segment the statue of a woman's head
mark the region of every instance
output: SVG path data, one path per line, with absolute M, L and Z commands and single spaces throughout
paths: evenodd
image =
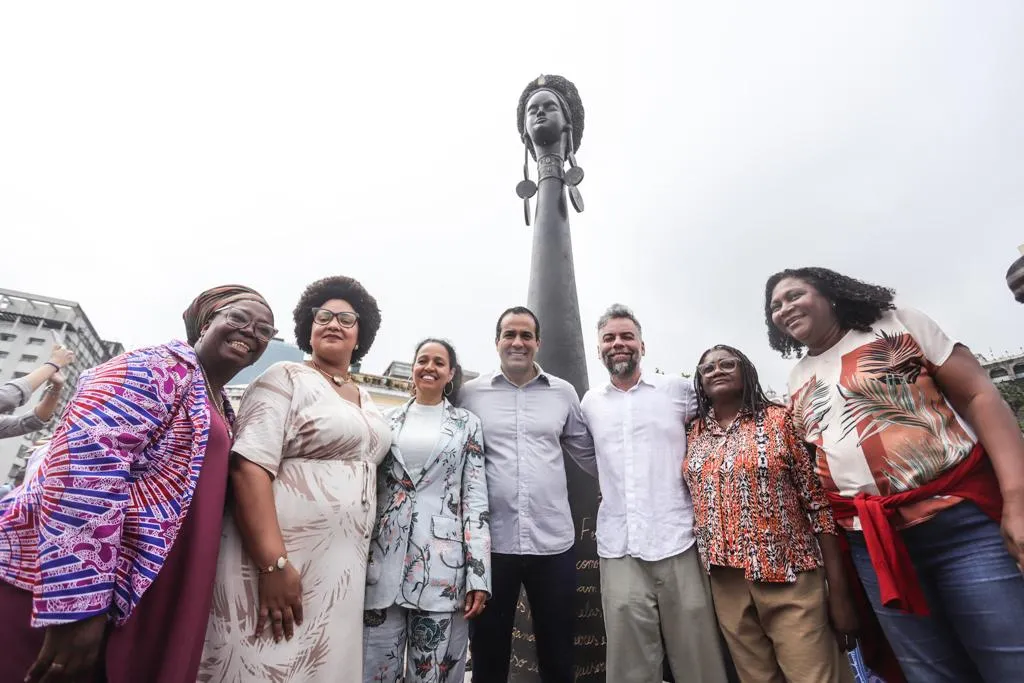
M 553 75 L 542 75 L 528 84 L 521 95 L 517 111 L 517 122 L 519 133 L 530 152 L 536 159 L 536 146 L 548 146 L 558 142 L 563 132 L 569 131 L 568 142 L 570 148 L 563 151 L 567 155 L 578 150 L 584 127 L 584 109 L 578 92 L 574 84 L 561 76 Z

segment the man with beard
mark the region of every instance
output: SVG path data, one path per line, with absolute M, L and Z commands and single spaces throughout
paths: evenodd
M 607 680 L 619 683 L 646 683 L 661 679 L 663 659 L 667 659 L 675 679 L 725 683 L 726 677 L 707 577 L 700 563 L 693 533 L 693 506 L 680 472 L 686 451 L 686 426 L 698 413 L 692 382 L 683 378 L 642 372 L 640 362 L 645 351 L 640 324 L 627 306 L 613 305 L 602 315 L 598 324 L 598 352 L 611 377 L 607 385 L 590 389 L 582 401 L 583 414 L 594 440 L 602 497 L 597 520 L 597 543 L 600 562 L 602 604 L 607 635 Z
M 500 360 L 500 370 L 469 381 L 461 390 L 460 405 L 480 417 L 484 434 L 485 464 L 490 513 L 492 584 L 491 596 L 482 614 L 469 623 L 474 683 L 489 683 L 508 680 L 514 619 L 521 587 L 525 587 L 532 617 L 541 683 L 571 683 L 574 677 L 573 656 L 576 580 L 576 567 L 573 549 L 575 534 L 569 503 L 563 451 L 587 472 L 596 477 L 593 442 L 583 421 L 579 400 L 571 383 L 545 372 L 534 360 L 540 344 L 540 324 L 533 312 L 519 305 L 503 312 L 497 320 L 495 341 Z

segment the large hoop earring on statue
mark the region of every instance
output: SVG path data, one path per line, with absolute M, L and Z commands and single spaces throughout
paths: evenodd
M 449 381 L 445 386 L 443 392 L 446 397 L 450 395 L 454 390 L 454 385 L 453 381 Z

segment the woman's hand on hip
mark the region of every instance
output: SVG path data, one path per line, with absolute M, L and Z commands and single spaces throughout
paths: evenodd
M 100 656 L 105 634 L 107 619 L 105 613 L 80 621 L 46 628 L 42 647 L 35 661 L 25 676 L 26 683 L 62 683 L 83 680 L 92 680 Z
M 472 619 L 481 614 L 485 606 L 487 595 L 487 591 L 475 590 L 468 592 L 465 605 L 464 614 L 465 618 Z
M 303 618 L 301 577 L 297 569 L 289 562 L 283 570 L 259 574 L 259 613 L 256 627 L 255 636 L 259 637 L 265 629 L 269 620 L 275 642 L 279 642 L 283 637 L 289 641 L 294 635 L 294 625 L 301 625 Z

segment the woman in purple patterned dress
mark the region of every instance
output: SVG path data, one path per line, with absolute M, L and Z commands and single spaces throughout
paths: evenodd
M 110 683 L 192 683 L 196 678 L 211 599 L 225 497 L 233 415 L 221 389 L 236 373 L 258 360 L 275 332 L 272 312 L 263 297 L 249 288 L 232 285 L 209 290 L 198 296 L 184 314 L 188 344 L 179 341 L 129 352 L 84 373 L 54 435 L 38 474 L 0 503 L 0 641 L 6 649 L 0 661 L 0 681 L 62 682 L 104 680 Z

